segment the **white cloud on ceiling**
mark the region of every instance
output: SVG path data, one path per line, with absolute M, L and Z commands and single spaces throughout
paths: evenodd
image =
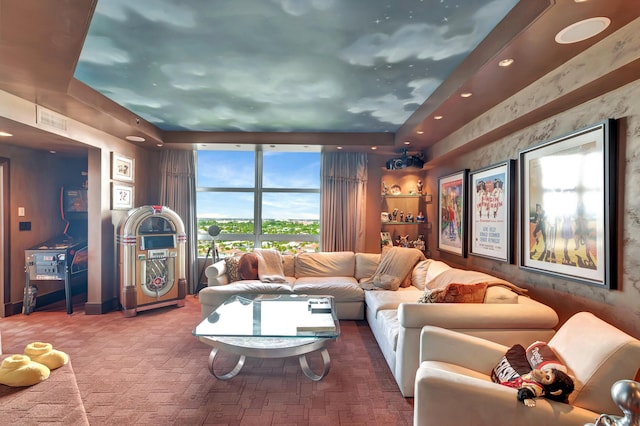
M 315 10 L 325 11 L 331 8 L 335 2 L 335 0 L 272 0 L 274 3 L 279 4 L 282 9 L 287 13 L 294 16 L 301 16 Z
M 127 10 L 133 11 L 151 21 L 164 23 L 181 27 L 195 27 L 195 12 L 184 5 L 177 5 L 171 0 L 105 0 L 100 2 L 95 12 L 119 21 L 125 21 L 127 18 Z
M 110 65 L 126 63 L 130 62 L 130 56 L 128 52 L 114 46 L 112 40 L 108 38 L 99 36 L 94 36 L 88 35 L 85 41 L 82 60 L 90 63 L 102 65 Z
M 474 23 L 472 31 L 450 37 L 452 29 L 446 22 L 440 25 L 424 23 L 404 25 L 389 35 L 379 32 L 366 34 L 344 49 L 340 55 L 342 59 L 353 65 L 372 66 L 379 60 L 389 63 L 395 63 L 412 58 L 423 59 L 442 60 L 457 55 L 468 52 L 474 48 L 495 24 L 496 11 L 508 11 L 511 6 L 511 0 L 495 0 L 477 10 L 469 20 Z

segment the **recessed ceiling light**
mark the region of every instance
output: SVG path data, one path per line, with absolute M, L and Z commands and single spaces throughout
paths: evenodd
M 437 115 L 433 117 L 435 120 L 439 120 L 443 119 L 443 116 L 441 115 Z
M 470 92 L 463 92 L 465 93 L 461 93 L 460 96 L 464 98 L 467 98 L 472 96 L 472 93 Z
M 127 140 L 133 142 L 143 142 L 147 139 L 139 136 L 129 135 L 124 138 Z
M 372 150 L 377 150 L 377 147 L 376 146 L 372 146 L 371 149 Z
M 404 145 L 409 145 L 412 143 L 409 141 L 404 141 Z
M 159 147 L 163 147 L 164 144 L 162 143 L 157 143 L 156 146 Z
M 0 137 L 10 137 L 14 135 L 12 134 L 7 132 L 1 131 L 0 132 Z
M 338 151 L 339 150 L 342 150 L 344 148 L 341 146 L 337 146 Z
M 608 17 L 595 17 L 580 21 L 570 25 L 558 32 L 555 37 L 555 41 L 560 44 L 569 44 L 579 42 L 595 36 L 605 30 L 609 25 L 611 21 Z
M 54 150 L 52 150 L 48 151 L 52 154 L 56 154 L 58 152 Z
M 422 130 L 417 130 L 416 133 L 420 135 L 424 134 L 424 131 Z
M 514 63 L 514 59 L 510 58 L 508 58 L 500 61 L 499 61 L 498 65 L 501 67 L 507 67 L 513 64 Z

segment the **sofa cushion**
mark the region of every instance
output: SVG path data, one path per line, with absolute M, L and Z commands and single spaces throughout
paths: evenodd
M 335 276 L 333 277 L 303 277 L 297 278 L 293 286 L 293 291 L 297 294 L 324 295 L 333 295 L 336 302 L 355 301 L 364 301 L 364 291 L 358 285 L 354 277 L 346 276 Z
M 429 262 L 426 275 L 425 286 L 429 286 L 432 281 L 439 275 L 443 272 L 447 270 L 452 269 L 449 265 L 441 261 L 432 260 Z
M 286 283 L 264 283 L 258 280 L 243 280 L 220 286 L 206 287 L 198 293 L 199 304 L 213 306 L 217 307 L 223 303 L 232 295 L 255 294 L 288 294 L 293 292 L 291 280 Z
M 375 272 L 380 261 L 381 254 L 375 253 L 355 253 L 355 273 L 354 277 L 358 280 L 364 279 L 372 276 Z
M 306 277 L 354 277 L 355 269 L 355 253 L 346 251 L 344 252 L 333 252 L 301 253 L 295 257 L 295 278 Z
M 381 331 L 385 341 L 385 345 L 395 351 L 397 350 L 397 345 L 400 328 L 400 323 L 398 319 L 397 310 L 393 309 L 393 310 L 380 310 L 377 315 L 378 321 L 381 326 Z
M 368 310 L 377 313 L 383 310 L 396 310 L 401 303 L 415 303 L 423 293 L 423 292 L 412 286 L 411 287 L 401 288 L 397 291 L 378 291 L 374 290 L 365 292 L 365 301 Z
M 283 265 L 283 269 L 285 277 L 294 277 L 295 275 L 295 256 L 290 254 L 284 254 L 282 255 Z
M 419 261 L 425 259 L 424 255 L 420 250 L 413 248 L 392 247 L 387 253 L 382 256 L 379 264 L 373 276 L 360 281 L 362 287 L 369 290 L 380 288 L 386 290 L 396 290 L 400 287 L 407 287 L 411 285 L 412 270 Z
M 433 260 L 429 259 L 421 261 L 417 263 L 412 272 L 411 282 L 413 286 L 423 291 L 426 285 L 427 274 L 429 267 Z
M 487 288 L 485 294 L 484 303 L 503 304 L 518 304 L 518 294 L 505 287 L 501 285 L 492 285 Z

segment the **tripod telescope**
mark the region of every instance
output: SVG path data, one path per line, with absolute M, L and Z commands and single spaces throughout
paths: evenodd
M 199 277 L 198 282 L 198 286 L 196 289 L 196 295 L 203 287 L 207 287 L 202 285 L 202 278 L 205 269 L 207 265 L 207 261 L 210 255 L 212 256 L 212 263 L 219 261 L 219 254 L 215 243 L 215 239 L 219 234 L 221 230 L 219 226 L 215 225 L 211 225 L 208 229 L 208 234 L 212 237 L 210 246 L 207 251 L 205 258 Z

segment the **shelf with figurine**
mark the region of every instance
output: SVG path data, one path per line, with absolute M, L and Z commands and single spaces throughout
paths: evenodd
M 381 232 L 381 244 L 382 248 L 387 247 L 393 246 L 407 248 L 415 248 L 424 252 L 428 250 L 426 246 L 426 242 L 423 234 L 418 234 L 415 240 L 410 240 L 409 234 L 405 235 L 397 235 L 394 240 L 389 232 Z

